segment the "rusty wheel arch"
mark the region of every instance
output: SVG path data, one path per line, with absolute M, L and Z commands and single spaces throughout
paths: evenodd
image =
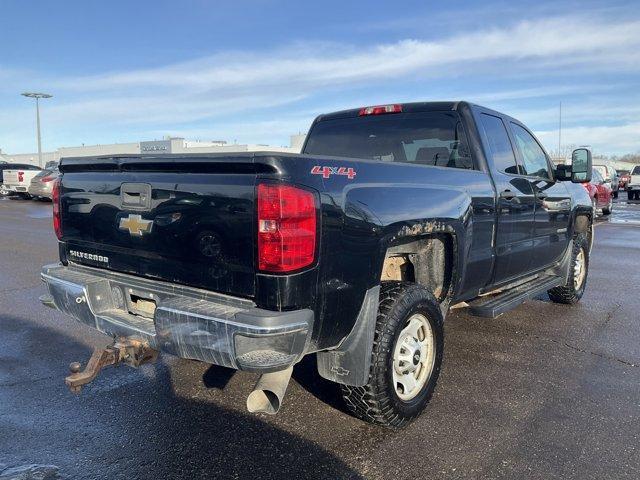
M 425 234 L 419 234 L 425 231 L 422 226 L 405 228 L 401 231 L 402 235 L 396 235 L 389 244 L 386 250 L 380 276 L 381 281 L 397 280 L 415 282 L 430 288 L 437 299 L 442 304 L 446 304 L 452 296 L 456 269 L 456 260 L 457 244 L 455 235 L 452 229 L 448 228 L 443 223 Z

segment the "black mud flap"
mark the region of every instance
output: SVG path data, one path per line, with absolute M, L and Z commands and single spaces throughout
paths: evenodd
M 378 285 L 367 291 L 355 324 L 349 335 L 334 350 L 318 352 L 317 356 L 318 371 L 321 376 L 329 380 L 342 384 L 353 386 L 362 386 L 367 384 L 371 362 L 371 358 L 379 300 L 380 286 Z

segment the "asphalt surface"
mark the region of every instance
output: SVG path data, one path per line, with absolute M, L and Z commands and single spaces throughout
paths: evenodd
M 3 199 L 0 203 L 0 460 L 0 470 L 32 464 L 56 466 L 58 474 L 67 478 L 319 478 L 334 479 L 511 478 L 640 479 L 640 245 L 640 205 L 615 204 L 612 219 L 598 221 L 586 293 L 577 306 L 560 306 L 543 299 L 530 301 L 495 320 L 480 319 L 456 309 L 447 319 L 444 368 L 434 398 L 421 418 L 400 432 L 367 425 L 343 412 L 335 386 L 317 376 L 312 359 L 297 366 L 282 411 L 275 417 L 247 414 L 244 405 L 257 377 L 168 356 L 137 370 L 126 367 L 107 369 L 80 395 L 72 395 L 63 383 L 70 361 L 87 360 L 94 346 L 105 345 L 109 339 L 39 304 L 38 296 L 45 292 L 39 278 L 40 266 L 57 260 L 57 246 L 50 226 L 51 204 Z

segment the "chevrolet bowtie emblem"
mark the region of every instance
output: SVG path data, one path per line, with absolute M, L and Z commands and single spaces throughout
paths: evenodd
M 127 217 L 121 218 L 119 224 L 119 228 L 122 230 L 127 231 L 133 236 L 141 236 L 152 231 L 153 221 L 144 219 L 139 215 L 135 214 L 131 214 Z

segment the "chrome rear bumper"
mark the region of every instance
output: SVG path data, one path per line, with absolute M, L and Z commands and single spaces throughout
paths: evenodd
M 280 370 L 296 363 L 307 351 L 314 318 L 313 312 L 307 309 L 285 312 L 278 312 L 260 309 L 250 300 L 207 291 L 74 264 L 51 264 L 43 267 L 41 276 L 50 291 L 41 301 L 108 335 L 138 338 L 148 342 L 152 348 L 187 358 L 237 369 L 264 372 Z

